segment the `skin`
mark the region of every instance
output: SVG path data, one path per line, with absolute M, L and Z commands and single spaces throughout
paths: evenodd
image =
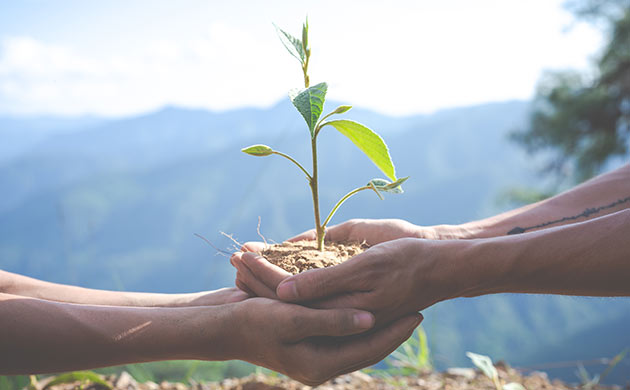
M 181 294 L 170 294 L 148 293 L 100 290 L 48 282 L 4 271 L 0 270 L 0 292 L 13 295 L 44 299 L 52 301 L 81 304 L 123 306 L 160 307 L 209 306 L 233 302 L 238 302 L 248 298 L 247 294 L 235 288 L 225 288 L 213 291 Z
M 240 359 L 278 371 L 309 385 L 317 385 L 337 375 L 355 370 L 379 361 L 407 339 L 423 318 L 418 313 L 404 316 L 386 328 L 351 337 L 345 337 L 364 332 L 374 326 L 374 316 L 368 312 L 352 309 L 314 309 L 262 298 L 250 298 L 236 288 L 182 295 L 127 293 L 86 289 L 44 282 L 2 271 L 0 280 L 0 375 L 30 374 L 68 371 L 131 363 L 177 359 L 218 360 Z M 145 302 L 145 307 L 135 306 Z M 63 302 L 67 298 L 74 302 Z
M 308 271 L 294 276 L 269 263 L 255 252 L 238 252 L 230 260 L 237 268 L 237 285 L 259 295 L 272 297 L 291 302 L 304 302 L 313 307 L 351 307 L 373 312 L 380 326 L 410 311 L 423 309 L 441 301 L 458 297 L 468 297 L 497 293 L 534 293 L 599 296 L 630 296 L 630 195 L 630 166 L 626 166 L 598 177 L 553 198 L 483 220 L 456 226 L 419 227 L 400 220 L 352 220 L 330 228 L 327 234 L 329 240 L 365 240 L 373 247 L 336 267 Z M 261 250 L 261 243 L 249 243 L 243 248 L 247 251 Z M 308 239 L 313 237 L 313 232 L 306 232 L 294 239 Z M 516 227 L 524 229 L 524 233 L 506 235 Z

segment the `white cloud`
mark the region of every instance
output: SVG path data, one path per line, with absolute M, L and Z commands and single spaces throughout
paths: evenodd
M 589 55 L 600 46 L 601 37 L 591 29 L 581 25 L 565 34 L 561 31 L 571 18 L 556 6 L 550 8 L 545 1 L 532 2 L 479 0 L 474 3 L 454 0 L 446 3 L 400 2 L 398 7 L 383 7 L 382 2 L 364 1 L 358 9 L 356 3 L 322 2 L 310 12 L 313 52 L 311 71 L 313 81 L 329 81 L 329 97 L 391 114 L 426 112 L 446 107 L 517 98 L 526 99 L 531 96 L 541 71 L 548 68 L 586 67 Z M 123 115 L 155 109 L 168 103 L 219 110 L 242 106 L 268 106 L 285 96 L 286 91 L 301 81 L 297 62 L 284 52 L 267 21 L 275 11 L 262 7 L 255 12 L 270 14 L 245 22 L 235 17 L 195 27 L 176 36 L 149 32 L 130 50 L 84 50 L 70 42 L 50 42 L 27 36 L 4 36 L 0 48 L 0 113 L 30 113 Z M 304 14 L 304 3 L 291 3 L 277 19 L 280 24 Z

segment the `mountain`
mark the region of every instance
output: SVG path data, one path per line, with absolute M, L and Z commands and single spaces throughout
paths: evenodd
M 235 273 L 226 259 L 192 233 L 202 234 L 217 246 L 228 248 L 233 244 L 218 232 L 227 232 L 240 241 L 257 240 L 256 226 L 260 215 L 262 234 L 276 242 L 312 227 L 310 192 L 301 172 L 280 158 L 254 158 L 239 152 L 243 146 L 263 142 L 306 163 L 310 157 L 309 136 L 303 121 L 287 101 L 266 109 L 243 109 L 220 112 L 169 107 L 137 117 L 105 120 L 97 118 L 59 119 L 0 118 L 0 191 L 0 268 L 46 280 L 100 288 L 163 292 L 181 292 L 232 286 Z M 348 116 L 377 130 L 389 145 L 399 176 L 410 176 L 403 195 L 392 195 L 381 201 L 368 191 L 346 202 L 332 223 L 352 218 L 403 218 L 418 224 L 458 223 L 483 217 L 502 211 L 496 197 L 513 186 L 537 186 L 536 163 L 505 137 L 509 131 L 526 123 L 528 102 L 512 101 L 439 111 L 433 114 L 398 118 L 354 108 Z M 525 366 L 548 361 L 554 356 L 575 361 L 591 355 L 592 345 L 600 345 L 597 354 L 612 357 L 624 347 L 609 340 L 626 340 L 620 327 L 604 332 L 605 327 L 630 313 L 630 301 L 523 295 L 496 295 L 441 303 L 425 311 L 425 325 L 437 365 L 469 365 L 463 353 L 473 351 Z M 382 175 L 352 143 L 329 127 L 320 136 L 321 204 L 326 210 L 347 191 Z M 18 135 L 40 134 L 28 142 Z M 589 339 L 582 348 L 574 337 Z

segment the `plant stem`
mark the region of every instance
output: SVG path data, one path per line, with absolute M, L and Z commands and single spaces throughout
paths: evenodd
M 305 62 L 302 68 L 303 69 L 304 79 L 305 88 L 308 88 L 310 83 L 310 80 L 308 74 L 308 68 L 310 57 L 310 51 L 306 56 Z
M 309 181 L 309 184 L 312 180 L 311 176 L 301 164 L 291 157 L 281 152 L 275 151 L 271 152 L 287 159 L 296 165 L 306 176 Z
M 316 137 L 311 139 L 312 149 L 312 155 L 313 165 L 312 176 L 310 181 L 310 185 L 312 193 L 315 221 L 317 240 L 317 249 L 321 251 L 323 250 L 323 246 L 325 231 L 324 227 L 320 223 L 319 199 L 318 194 L 318 177 L 317 154 L 317 150 Z
M 362 186 L 364 187 L 360 187 L 353 190 L 348 193 L 337 202 L 331 211 L 322 225 L 322 230 L 325 230 L 325 228 L 334 214 L 335 214 L 338 208 L 349 198 L 353 195 L 363 190 L 373 189 L 372 188 L 371 186 Z

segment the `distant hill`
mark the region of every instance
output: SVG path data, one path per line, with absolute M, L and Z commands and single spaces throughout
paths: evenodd
M 199 232 L 223 248 L 232 244 L 218 233 L 226 231 L 242 242 L 257 239 L 256 226 L 259 215 L 265 237 L 278 241 L 312 227 L 311 199 L 304 178 L 293 166 L 279 158 L 254 158 L 239 152 L 241 147 L 262 142 L 304 161 L 309 159 L 310 147 L 303 121 L 287 101 L 270 108 L 215 112 L 168 107 L 157 112 L 118 120 L 87 119 L 39 120 L 0 118 L 0 191 L 0 268 L 52 281 L 98 288 L 175 292 L 217 288 L 233 284 L 234 272 L 228 261 L 192 234 Z M 529 104 L 514 101 L 446 110 L 430 115 L 396 118 L 354 108 L 348 116 L 378 130 L 389 145 L 400 176 L 411 176 L 402 195 L 379 201 L 372 193 L 363 193 L 347 202 L 334 219 L 339 222 L 349 218 L 404 218 L 418 224 L 458 223 L 500 212 L 496 197 L 511 186 L 536 186 L 535 163 L 505 137 L 510 130 L 525 123 Z M 553 356 L 578 360 L 590 355 L 591 345 L 602 346 L 596 353 L 611 357 L 622 348 L 608 341 L 625 337 L 620 327 L 602 333 L 607 324 L 618 320 L 621 313 L 630 313 L 630 300 L 601 300 L 523 295 L 499 295 L 440 303 L 425 312 L 425 324 L 438 365 L 469 365 L 463 352 L 471 350 L 522 365 L 544 362 Z M 328 127 L 320 137 L 321 187 L 322 208 L 329 208 L 343 193 L 382 174 L 348 140 Z M 573 337 L 589 339 L 583 348 Z

